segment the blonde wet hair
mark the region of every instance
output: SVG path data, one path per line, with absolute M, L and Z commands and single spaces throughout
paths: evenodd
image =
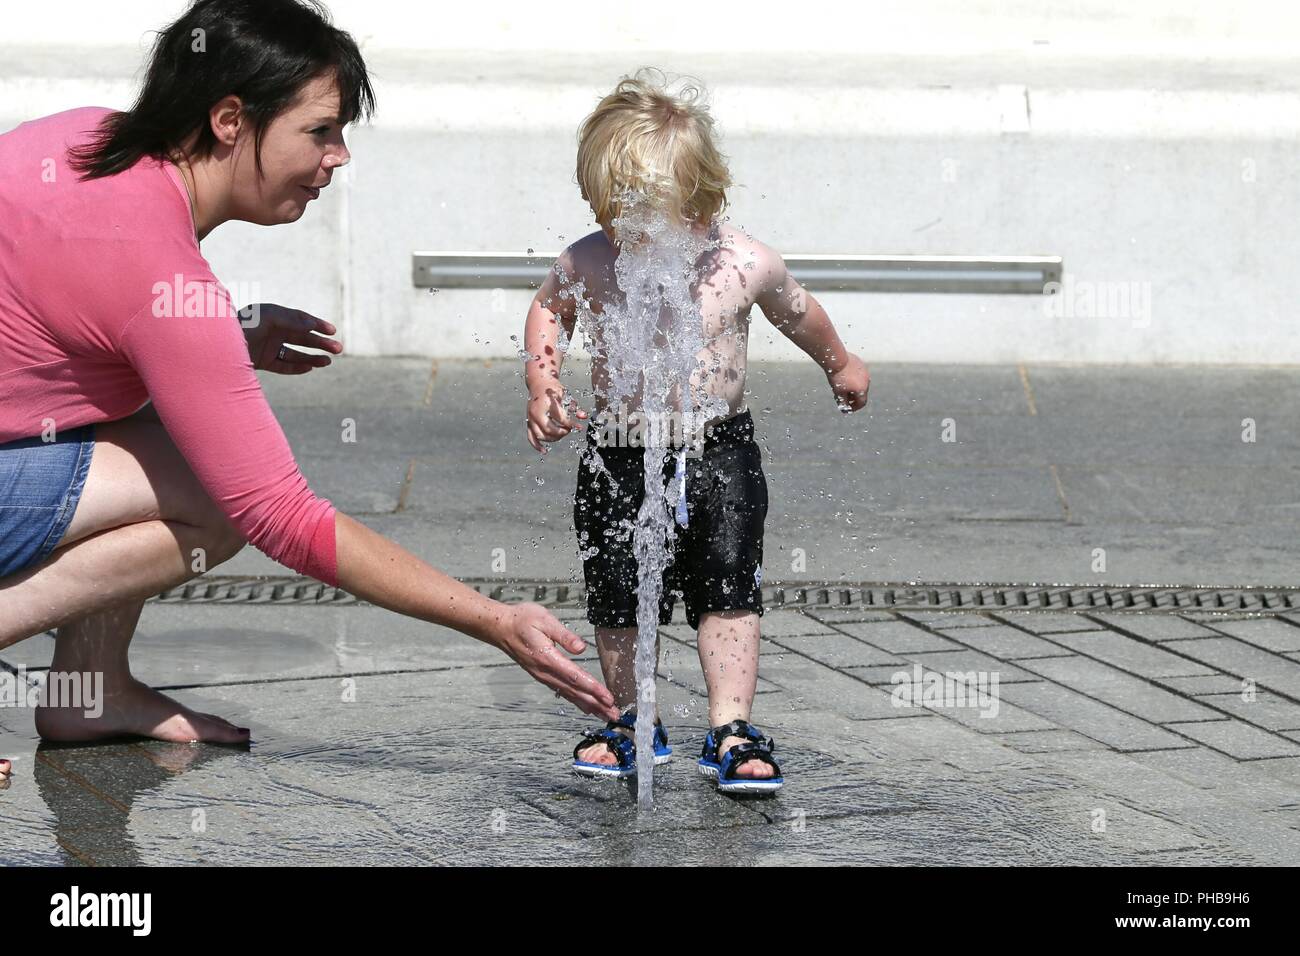
M 661 70 L 643 69 L 621 80 L 600 102 L 580 127 L 576 179 L 599 224 L 608 225 L 620 212 L 620 197 L 629 190 L 642 194 L 684 222 L 707 225 L 727 207 L 726 191 L 732 184 L 726 160 L 714 142 L 713 121 L 708 112 L 703 85 L 689 77 L 671 85 Z

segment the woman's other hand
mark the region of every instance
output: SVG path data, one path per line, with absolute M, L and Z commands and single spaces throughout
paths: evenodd
M 344 350 L 341 342 L 328 337 L 337 333 L 335 325 L 302 311 L 268 303 L 249 305 L 239 311 L 254 368 L 280 374 L 302 374 L 315 368 L 328 366 L 332 361 L 329 355 L 308 354 L 289 347 L 297 345 L 339 354 Z

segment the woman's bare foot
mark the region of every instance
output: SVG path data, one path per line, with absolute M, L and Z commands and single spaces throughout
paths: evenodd
M 0 785 L 6 783 L 12 770 L 12 763 L 7 759 L 0 758 Z
M 104 692 L 100 716 L 87 716 L 82 708 L 39 706 L 35 712 L 35 726 L 40 738 L 53 742 L 86 742 L 120 736 L 138 736 L 173 742 L 204 742 L 234 744 L 249 743 L 248 728 L 239 728 L 217 716 L 195 712 L 131 677 L 127 677 L 121 686 Z

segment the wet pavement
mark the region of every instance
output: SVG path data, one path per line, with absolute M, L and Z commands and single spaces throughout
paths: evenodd
M 578 780 L 566 768 L 581 729 L 592 725 L 493 650 L 452 632 L 365 606 L 151 603 L 146 606 L 132 656 L 137 677 L 254 731 L 249 749 L 133 742 L 67 747 L 38 745 L 27 707 L 0 707 L 0 753 L 16 760 L 11 786 L 0 794 L 0 862 L 104 865 L 146 863 L 799 863 L 1294 864 L 1300 861 L 1300 611 L 1265 615 L 1203 612 L 918 611 L 808 606 L 767 612 L 753 721 L 775 738 L 788 785 L 776 798 L 723 798 L 693 768 L 707 723 L 694 636 L 681 618 L 662 630 L 661 709 L 675 756 L 656 776 L 656 811 L 638 815 L 630 784 Z M 771 494 L 764 582 L 926 582 L 1279 585 L 1295 580 L 1300 551 L 1292 545 L 1300 394 L 1286 370 L 874 366 L 870 415 L 839 417 L 814 368 L 762 364 L 750 372 Z M 352 360 L 302 380 L 263 379 L 313 488 L 442 568 L 465 578 L 580 580 L 569 516 L 576 458 L 559 445 L 544 464 L 523 444 L 522 397 L 514 363 Z M 42 635 L 0 653 L 7 670 L 48 666 L 53 640 Z M 213 573 L 287 575 L 286 570 L 249 549 Z M 900 674 L 933 689 L 940 674 L 963 675 L 917 705 L 898 699 Z M 555 611 L 590 638 L 580 608 Z M 1255 422 L 1255 441 L 1242 441 L 1244 418 Z M 350 418 L 358 441 L 339 440 Z M 598 674 L 592 647 L 583 664 Z

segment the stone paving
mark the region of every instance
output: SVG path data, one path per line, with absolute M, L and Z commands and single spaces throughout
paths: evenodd
M 661 710 L 676 755 L 656 776 L 656 810 L 638 815 L 630 784 L 580 781 L 566 769 L 578 732 L 591 724 L 490 648 L 447 630 L 366 606 L 169 604 L 147 604 L 131 657 L 137 677 L 254 730 L 249 749 L 133 742 L 67 747 L 37 744 L 28 708 L 0 707 L 0 752 L 16 761 L 10 787 L 0 795 L 0 859 L 7 863 L 510 863 L 1295 864 L 1300 861 L 1300 614 L 772 609 L 765 615 L 755 722 L 775 738 L 789 784 L 776 798 L 721 797 L 693 768 L 707 723 L 694 635 L 680 617 L 662 629 Z M 1273 372 L 1210 372 L 1231 410 L 1175 399 L 1181 370 L 946 369 L 873 368 L 872 418 L 785 409 L 763 414 L 773 490 L 766 579 L 1278 585 L 1295 578 L 1297 552 L 1279 518 L 1297 503 L 1279 480 L 1295 443 L 1281 422 L 1300 394 Z M 318 375 L 296 391 L 270 380 L 267 388 L 315 490 L 453 574 L 483 578 L 501 547 L 512 578 L 577 579 L 568 515 L 573 459 L 536 462 L 513 431 L 523 401 L 484 401 L 513 387 L 513 369 L 419 361 L 342 362 L 336 392 Z M 1277 428 L 1247 476 L 1234 474 L 1233 422 L 1252 412 Z M 821 400 L 805 370 L 770 366 L 754 371 L 755 390 Z M 53 640 L 47 634 L 0 652 L 5 672 L 48 666 Z M 286 574 L 249 548 L 215 574 Z M 939 447 L 940 418 L 972 421 L 970 447 Z M 915 677 L 931 689 L 947 673 L 947 696 L 901 701 L 898 681 Z M 358 420 L 361 449 L 338 445 L 338 421 Z M 579 608 L 556 610 L 584 638 L 592 634 Z M 1095 408 L 1083 409 L 1084 379 L 1102 380 Z M 901 477 L 928 460 L 934 477 L 914 486 Z M 1111 572 L 1091 572 L 1094 547 L 1107 549 Z M 781 574 L 802 545 L 810 567 Z M 1131 478 L 1099 485 L 1087 466 Z M 859 452 L 825 454 L 853 440 Z M 581 662 L 598 674 L 593 646 Z

